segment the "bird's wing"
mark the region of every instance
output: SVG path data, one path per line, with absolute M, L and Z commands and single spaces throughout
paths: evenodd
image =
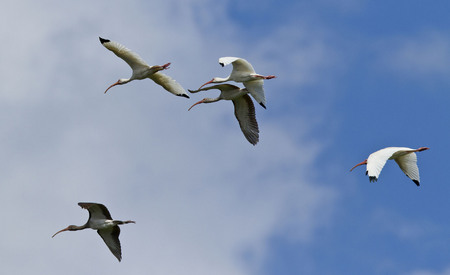
M 417 161 L 417 155 L 414 153 L 410 153 L 403 155 L 394 159 L 397 163 L 403 172 L 418 186 L 420 185 L 419 168 L 418 170 Z
M 241 129 L 244 135 L 249 142 L 254 145 L 258 144 L 259 138 L 259 130 L 258 125 L 255 114 L 255 108 L 251 98 L 247 93 L 242 96 L 232 100 L 234 105 L 235 111 L 235 115 L 239 123 Z
M 183 96 L 189 98 L 189 97 L 182 86 L 175 80 L 172 78 L 160 72 L 156 72 L 149 77 L 150 78 L 156 83 L 161 86 L 166 90 L 173 94 L 180 96 Z
M 386 162 L 394 153 L 398 151 L 398 148 L 394 147 L 388 147 L 375 152 L 370 155 L 369 156 L 367 160 L 366 174 L 369 176 L 370 181 L 377 181 L 378 177 Z
M 149 65 L 136 53 L 127 48 L 119 43 L 112 41 L 104 39 L 100 39 L 101 42 L 104 47 L 111 51 L 117 56 L 122 59 L 131 67 L 133 71 L 137 69 L 139 70 L 140 69 L 144 67 L 149 67 Z
M 201 91 L 205 91 L 213 89 L 218 89 L 222 91 L 237 90 L 241 89 L 237 86 L 230 84 L 217 84 L 219 85 L 214 85 L 202 88 L 195 90 L 187 90 L 192 93 L 196 93 Z
M 80 202 L 78 205 L 83 208 L 88 210 L 89 212 L 89 219 L 97 219 L 95 220 L 107 219 L 112 220 L 112 219 L 111 215 L 108 210 L 103 204 L 95 203 Z
M 249 74 L 253 74 L 256 72 L 255 71 L 251 64 L 246 60 L 241 58 L 233 57 L 223 57 L 219 58 L 219 64 L 222 66 L 229 65 L 227 64 L 232 64 L 233 66 L 233 73 L 241 72 Z
M 257 80 L 247 81 L 243 83 L 251 95 L 259 104 L 265 108 L 266 102 L 265 93 L 263 87 L 263 83 L 265 82 L 261 79 L 262 80 Z
M 116 224 L 116 226 L 105 229 L 97 230 L 97 232 L 101 237 L 109 249 L 113 254 L 119 261 L 120 262 L 122 257 L 121 254 L 121 247 L 119 239 L 120 232 L 120 228 Z

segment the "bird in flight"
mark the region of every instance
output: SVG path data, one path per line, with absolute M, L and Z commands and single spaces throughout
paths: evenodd
M 235 116 L 239 123 L 241 130 L 246 138 L 252 145 L 256 145 L 259 140 L 259 132 L 258 125 L 255 114 L 255 108 L 251 98 L 248 94 L 248 89 L 242 89 L 234 85 L 228 84 L 221 84 L 207 87 L 196 90 L 187 90 L 192 93 L 195 93 L 212 89 L 218 89 L 221 91 L 220 95 L 216 98 L 205 98 L 198 102 L 192 105 L 188 110 L 189 110 L 198 104 L 205 103 L 211 103 L 216 102 L 222 100 L 231 100 L 233 103 Z
M 427 147 L 421 147 L 417 149 L 413 149 L 405 147 L 387 147 L 370 154 L 368 158 L 362 162 L 354 166 L 350 171 L 357 167 L 361 165 L 366 165 L 366 173 L 369 177 L 370 182 L 377 181 L 382 169 L 387 161 L 388 160 L 392 159 L 396 161 L 402 171 L 419 187 L 420 183 L 419 170 L 417 164 L 417 157 L 415 152 L 419 152 L 430 149 Z
M 219 64 L 223 67 L 229 64 L 233 64 L 233 69 L 230 75 L 224 78 L 216 77 L 202 85 L 199 89 L 208 84 L 215 83 L 221 83 L 229 81 L 242 82 L 245 87 L 246 87 L 250 94 L 262 107 L 266 108 L 266 104 L 265 93 L 263 87 L 263 80 L 268 79 L 277 78 L 274 75 L 264 76 L 256 73 L 252 65 L 246 60 L 242 58 L 234 57 L 220 57 L 219 60 Z
M 122 78 L 107 88 L 104 94 L 111 88 L 117 85 L 122 85 L 137 79 L 140 80 L 147 78 L 151 79 L 166 90 L 175 95 L 190 98 L 183 88 L 180 84 L 170 77 L 159 71 L 168 69 L 171 63 L 169 63 L 162 65 L 149 66 L 140 56 L 119 43 L 99 37 L 101 44 L 106 48 L 111 51 L 117 56 L 125 61 L 132 69 L 132 75 L 129 79 Z
M 135 221 L 128 220 L 128 221 L 113 220 L 107 208 L 102 204 L 85 202 L 81 202 L 77 204 L 83 208 L 89 210 L 89 218 L 87 222 L 83 225 L 79 226 L 71 225 L 55 233 L 52 238 L 59 233 L 66 231 L 76 231 L 85 229 L 90 228 L 96 230 L 112 253 L 118 260 L 120 262 L 122 257 L 121 254 L 121 245 L 119 240 L 120 230 L 119 225 L 131 223 L 135 223 Z

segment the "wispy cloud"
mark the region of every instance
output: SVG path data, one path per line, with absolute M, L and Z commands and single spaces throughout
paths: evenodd
M 413 271 L 409 273 L 406 274 L 411 275 L 450 275 L 450 268 L 446 268 L 445 270 L 439 271 L 435 271 L 425 270 L 427 269 Z
M 381 59 L 383 67 L 388 70 L 399 75 L 414 78 L 418 77 L 424 79 L 446 78 L 450 71 L 450 40 L 446 33 L 435 31 L 418 34 L 414 37 L 409 37 L 390 39 L 382 44 Z
M 213 76 L 228 73 L 216 63 L 223 53 L 245 53 L 245 45 L 233 40 L 216 40 L 220 36 L 213 32 L 218 25 L 228 33 L 233 33 L 233 25 L 228 30 L 226 15 L 199 19 L 217 4 L 213 1 L 190 1 L 177 8 L 173 2 L 161 1 L 150 7 L 137 0 L 123 5 L 109 2 L 67 4 L 42 6 L 30 1 L 26 8 L 12 5 L 4 19 L 17 29 L 2 29 L 1 34 L 8 41 L 0 46 L 2 57 L 2 75 L 0 113 L 4 120 L 1 129 L 3 158 L 1 162 L 3 168 L 0 207 L 9 211 L 2 212 L 2 219 L 9 220 L 15 227 L 5 227 L 1 240 L 3 249 L 0 254 L 6 263 L 1 267 L 6 273 L 79 274 L 87 271 L 100 273 L 115 272 L 166 274 L 225 274 L 252 274 L 264 259 L 268 239 L 275 234 L 300 242 L 313 240 L 315 229 L 327 222 L 338 194 L 333 188 L 314 185 L 312 162 L 323 148 L 320 143 L 307 142 L 305 131 L 311 125 L 297 125 L 293 128 L 273 121 L 260 120 L 261 142 L 255 147 L 248 144 L 240 131 L 229 103 L 204 106 L 188 113 L 187 108 L 192 101 L 172 96 L 147 79 L 112 89 L 104 96 L 105 88 L 120 77 L 128 77 L 131 72 L 127 65 L 101 46 L 97 38 L 100 34 L 124 44 L 137 52 L 150 63 L 174 62 L 168 73 L 187 88 L 196 87 Z M 68 224 L 83 224 L 88 214 L 75 204 L 85 200 L 105 203 L 115 218 L 135 219 L 138 224 L 124 227 L 122 232 L 123 261 L 119 266 L 95 232 L 66 233 L 51 239 L 52 234 Z M 293 53 L 303 68 L 302 80 L 295 79 L 286 85 L 293 90 L 298 83 L 310 81 L 318 75 L 306 74 L 306 67 L 320 67 L 324 58 L 324 44 L 313 42 L 304 47 L 312 55 L 302 57 L 297 49 Z M 265 70 L 273 61 L 256 54 L 255 64 L 269 73 L 289 75 L 295 64 L 287 66 L 276 65 L 273 70 Z M 286 41 L 287 50 L 294 49 L 299 37 L 280 32 L 279 37 Z M 257 51 L 264 53 L 278 45 L 278 41 L 267 40 Z M 255 255 L 251 261 L 242 257 L 243 252 Z M 260 108 L 257 112 L 271 112 Z

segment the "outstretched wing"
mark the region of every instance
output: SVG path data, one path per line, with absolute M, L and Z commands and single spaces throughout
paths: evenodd
M 106 48 L 111 51 L 117 56 L 122 59 L 131 67 L 133 71 L 137 69 L 141 69 L 145 67 L 149 67 L 149 65 L 136 53 L 127 48 L 119 43 L 112 41 L 111 41 L 107 39 L 99 38 L 102 45 Z
M 120 262 L 122 257 L 121 254 L 121 247 L 119 239 L 120 232 L 120 228 L 116 224 L 116 226 L 105 229 L 97 230 L 97 232 L 101 237 L 109 249 L 112 253 L 118 260 Z
M 262 107 L 266 108 L 266 102 L 265 93 L 263 87 L 263 83 L 265 82 L 261 79 L 262 80 L 257 79 L 259 80 L 255 80 L 243 82 L 244 86 L 245 86 L 251 95 Z
M 175 80 L 172 78 L 160 72 L 153 73 L 150 77 L 153 81 L 159 85 L 160 85 L 166 90 L 173 94 L 180 96 L 183 96 L 189 98 L 189 97 L 182 86 Z
M 219 85 L 214 85 L 205 87 L 195 90 L 187 90 L 191 93 L 196 93 L 201 91 L 205 91 L 213 89 L 218 89 L 222 91 L 226 91 L 237 90 L 241 89 L 238 86 L 230 84 L 217 84 Z
M 111 215 L 106 207 L 102 204 L 97 203 L 79 202 L 78 205 L 84 209 L 87 209 L 89 212 L 89 219 L 101 220 L 104 219 L 112 220 L 112 219 Z
M 417 155 L 414 153 L 409 153 L 402 156 L 395 158 L 395 160 L 403 172 L 418 186 L 420 185 L 419 168 L 418 170 L 417 161 Z
M 372 181 L 377 181 L 378 178 L 386 162 L 393 154 L 399 150 L 397 147 L 388 147 L 375 152 L 370 155 L 369 156 L 367 160 L 366 174 L 369 176 L 369 180 Z
M 256 72 L 255 71 L 251 64 L 246 60 L 241 58 L 235 57 L 222 57 L 220 58 L 219 59 L 219 63 L 221 66 L 225 66 L 231 64 L 233 65 L 233 70 L 232 74 L 236 72 L 244 72 L 248 74 L 253 74 Z
M 235 111 L 235 115 L 239 123 L 241 129 L 244 135 L 249 142 L 254 145 L 258 144 L 259 138 L 259 130 L 258 125 L 255 114 L 255 108 L 251 98 L 246 94 L 244 95 L 232 100 L 234 105 Z

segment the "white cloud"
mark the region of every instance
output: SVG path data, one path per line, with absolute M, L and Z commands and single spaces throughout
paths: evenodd
M 410 275 L 450 275 L 450 268 L 447 268 L 441 272 L 437 271 L 438 272 L 427 270 L 417 270 L 407 274 Z
M 233 115 L 231 102 L 222 102 L 186 112 L 193 100 L 175 97 L 159 88 L 149 80 L 139 81 L 111 89 L 107 95 L 102 94 L 105 88 L 120 77 L 128 77 L 131 72 L 127 65 L 101 46 L 96 36 L 102 35 L 122 43 L 137 52 L 150 63 L 174 62 L 168 73 L 187 88 L 196 87 L 213 76 L 226 75 L 227 71 L 217 65 L 217 59 L 224 51 L 246 53 L 245 46 L 213 32 L 216 27 L 223 27 L 225 36 L 236 30 L 226 24 L 227 18 L 218 12 L 215 1 L 185 1 L 178 9 L 173 1 L 160 1 L 151 6 L 140 1 L 118 2 L 77 2 L 55 5 L 30 2 L 25 7 L 12 3 L 2 13 L 3 19 L 16 29 L 2 29 L 1 34 L 6 40 L 0 47 L 2 53 L 2 75 L 0 113 L 4 120 L 0 128 L 2 159 L 0 195 L 1 219 L 9 221 L 0 238 L 4 273 L 68 274 L 117 272 L 159 274 L 222 274 L 251 274 L 264 259 L 267 239 L 275 233 L 297 241 L 312 241 L 316 228 L 327 222 L 337 194 L 332 188 L 313 185 L 312 161 L 323 148 L 319 143 L 304 142 L 308 136 L 302 132 L 311 125 L 299 126 L 295 129 L 260 119 L 261 142 L 254 148 L 243 137 Z M 138 224 L 122 226 L 123 261 L 119 266 L 95 232 L 70 232 L 50 238 L 53 233 L 69 224 L 84 224 L 88 213 L 75 205 L 79 201 L 98 201 L 108 206 L 115 219 L 135 219 Z M 309 50 L 322 58 L 325 53 L 319 44 L 311 43 Z M 268 40 L 257 50 L 262 53 L 275 46 Z M 269 62 L 262 59 L 254 62 L 264 70 Z M 287 75 L 286 68 L 277 64 L 275 71 Z M 243 252 L 254 256 L 251 262 L 242 259 Z M 304 59 L 303 67 L 308 62 L 316 64 L 318 59 Z M 298 81 L 286 85 L 293 90 Z M 271 112 L 258 107 L 257 113 Z M 206 17 L 210 10 L 217 13 Z
M 447 79 L 450 72 L 450 67 L 447 65 L 450 64 L 450 40 L 447 34 L 435 31 L 417 35 L 414 37 L 408 37 L 392 39 L 382 44 L 382 61 L 383 67 L 388 69 L 392 72 L 409 77 L 430 78 L 443 78 Z

